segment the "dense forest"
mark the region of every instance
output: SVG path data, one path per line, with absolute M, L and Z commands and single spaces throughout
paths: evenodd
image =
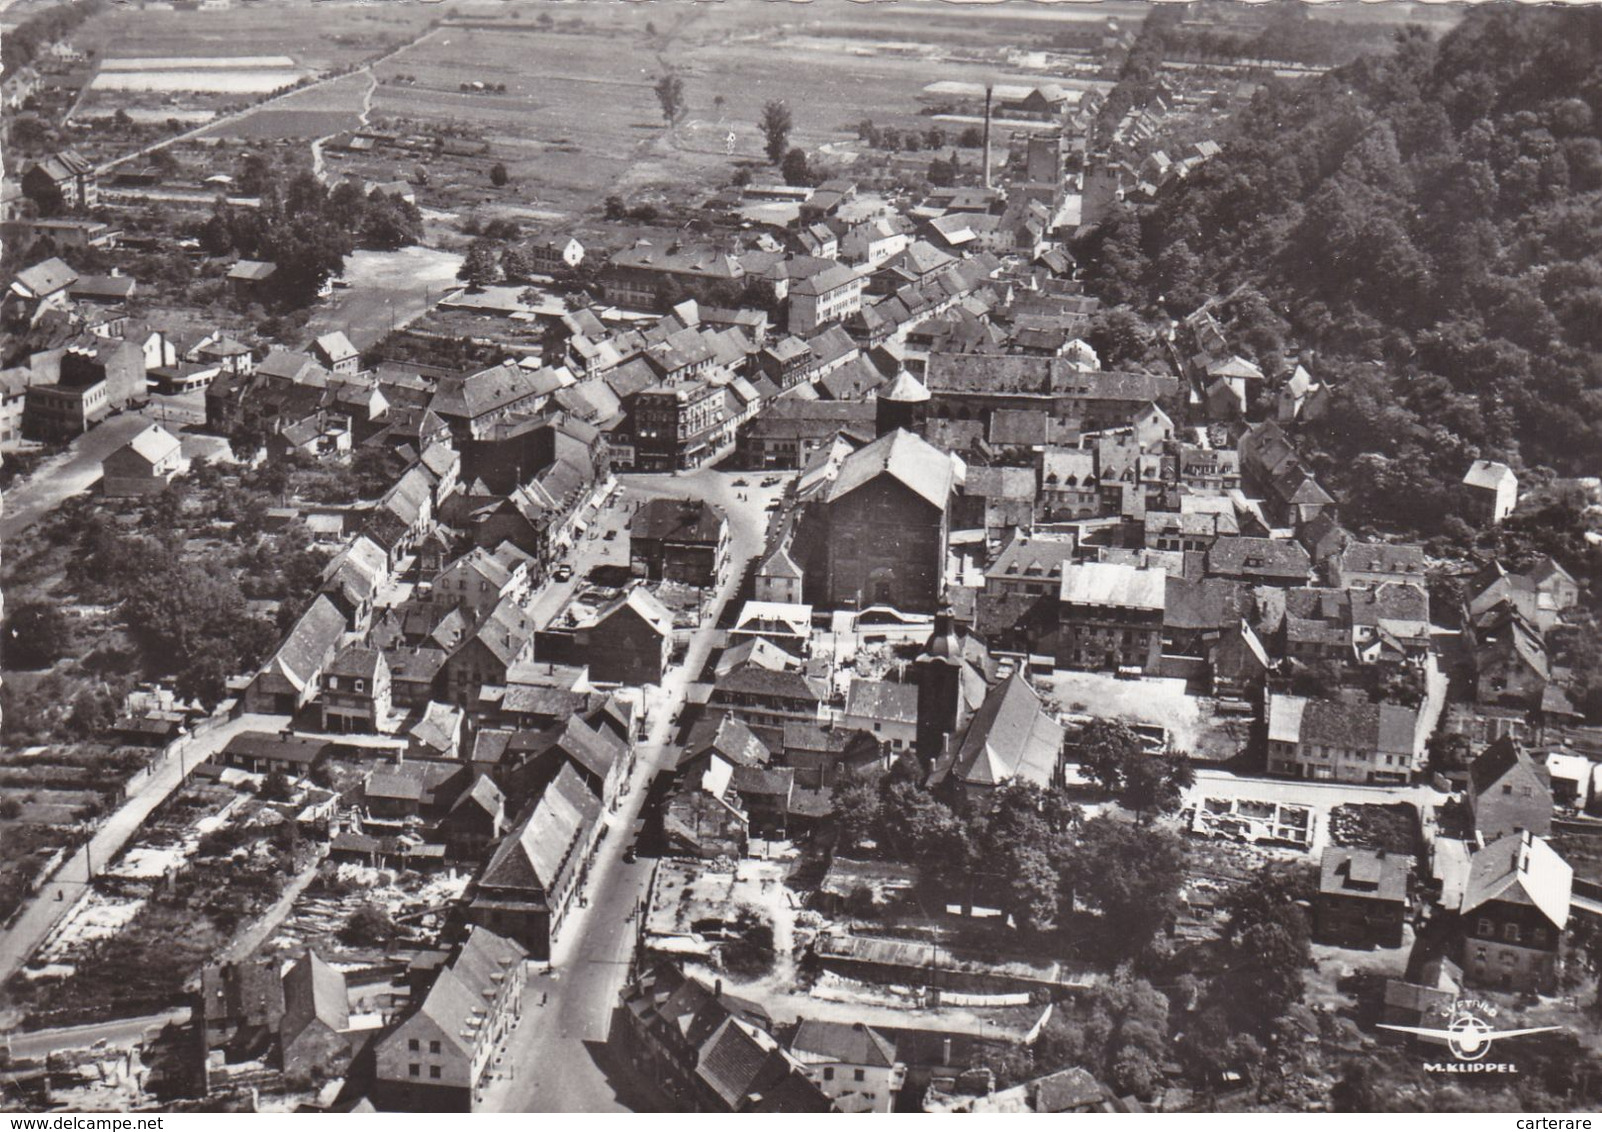
M 1169 318 L 1218 298 L 1235 347 L 1274 373 L 1298 355 L 1335 390 L 1334 411 L 1304 431 L 1301 443 L 1325 482 L 1344 499 L 1346 520 L 1425 534 L 1468 534 L 1452 513 L 1453 488 L 1476 455 L 1500 457 L 1527 471 L 1545 467 L 1563 475 L 1595 475 L 1602 446 L 1602 11 L 1486 5 L 1437 42 L 1419 28 L 1403 29 L 1390 51 L 1357 60 L 1320 78 L 1270 82 L 1224 129 L 1224 152 L 1150 210 L 1120 209 L 1078 247 L 1091 288 L 1103 298 Z M 1160 58 L 1173 21 L 1158 21 L 1144 32 L 1130 64 Z

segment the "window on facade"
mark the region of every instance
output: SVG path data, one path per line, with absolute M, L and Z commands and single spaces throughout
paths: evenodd
M 408 1065 L 408 1075 L 413 1078 L 417 1078 L 421 1076 L 421 1064 L 413 1063 Z
M 832 1081 L 834 1078 L 834 1069 L 831 1067 L 825 1067 L 823 1071 L 823 1079 L 826 1081 Z
M 356 679 L 353 683 L 355 693 L 363 693 L 365 690 L 365 681 L 361 679 Z
M 1503 937 L 1507 942 L 1518 942 L 1520 937 L 1519 932 L 1518 925 L 1513 923 L 1504 924 Z
M 438 1065 L 429 1065 L 429 1078 L 432 1079 L 437 1080 L 441 1078 L 441 1067 Z
M 1494 937 L 1494 926 L 1490 920 L 1482 918 L 1478 921 L 1477 930 L 1477 934 L 1484 937 Z
M 1502 793 L 1505 795 L 1511 795 L 1513 791 L 1512 784 L 1504 784 L 1502 787 Z
M 865 1070 L 861 1068 L 854 1069 L 854 1080 L 857 1082 L 861 1082 L 865 1081 Z
M 429 1044 L 429 1052 L 436 1055 L 441 1052 L 441 1043 L 437 1040 L 431 1040 Z
M 420 1047 L 420 1042 L 416 1039 L 409 1039 L 408 1044 L 408 1050 L 412 1052 L 418 1051 Z

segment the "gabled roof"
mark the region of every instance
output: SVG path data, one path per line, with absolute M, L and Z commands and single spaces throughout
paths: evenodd
M 510 970 L 527 959 L 527 953 L 521 946 L 482 927 L 475 926 L 453 961 L 440 972 L 417 1011 L 436 1027 L 464 1058 L 471 1059 L 476 1048 L 490 1037 L 489 1029 L 484 1023 L 488 1012 Z M 384 1041 L 403 1041 L 404 1024 Z
M 758 1082 L 769 1070 L 771 1056 L 779 1051 L 777 1042 L 769 1035 L 751 1025 L 729 1016 L 702 1048 L 695 1073 L 732 1111 L 741 1109 L 748 1098 L 758 1091 Z
M 1476 796 L 1484 795 L 1506 780 L 1515 779 L 1538 783 L 1550 799 L 1550 779 L 1546 768 L 1532 759 L 1522 746 L 1510 736 L 1503 735 L 1494 741 L 1474 759 L 1469 768 L 1470 788 Z
M 999 786 L 1018 777 L 1046 788 L 1055 781 L 1064 736 L 1063 727 L 1050 717 L 1022 674 L 1017 672 L 991 690 L 970 722 L 955 755 L 953 771 L 962 782 L 982 786 Z
M 1505 485 L 1517 486 L 1516 474 L 1505 464 L 1498 462 L 1481 459 L 1475 461 L 1465 475 L 1462 482 L 1467 486 L 1492 490 L 1496 490 Z
M 79 278 L 77 273 L 61 259 L 53 257 L 17 272 L 13 288 L 19 287 L 32 297 L 45 298 L 68 287 Z
M 460 737 L 465 714 L 461 708 L 430 700 L 425 708 L 423 717 L 407 732 L 410 738 L 425 747 L 438 752 L 448 752 L 454 749 Z
M 725 525 L 723 515 L 706 501 L 657 498 L 644 502 L 629 520 L 630 538 L 659 540 L 704 545 L 715 545 L 723 536 Z
M 1129 609 L 1164 611 L 1166 604 L 1167 573 L 1161 569 L 1136 567 L 1120 563 L 1097 563 L 1063 565 L 1059 598 L 1064 603 L 1110 606 Z
M 952 491 L 958 480 L 957 468 L 952 457 L 912 433 L 898 428 L 845 458 L 827 490 L 825 501 L 834 502 L 883 474 L 889 475 L 939 510 L 946 511 Z
M 1330 846 L 1325 849 L 1320 866 L 1320 890 L 1322 894 L 1354 897 L 1392 903 L 1404 903 L 1407 899 L 1407 880 L 1412 864 L 1411 857 L 1379 849 Z
M 571 765 L 564 763 L 539 799 L 498 846 L 480 878 L 479 887 L 549 893 L 560 888 L 578 863 L 573 852 L 585 832 L 600 819 L 601 803 L 585 785 Z
M 828 698 L 827 687 L 823 681 L 806 676 L 800 672 L 770 670 L 757 665 L 746 665 L 732 670 L 718 677 L 715 687 L 718 692 L 743 693 L 791 699 L 808 703 L 824 703 Z
M 354 346 L 344 332 L 337 330 L 317 337 L 314 341 L 314 346 L 331 364 L 346 359 L 359 356 L 359 352 Z
M 918 691 L 916 685 L 858 678 L 852 680 L 847 695 L 845 714 L 849 717 L 860 717 L 894 723 L 916 723 L 918 714 Z
M 346 980 L 340 972 L 330 966 L 312 951 L 308 951 L 293 964 L 283 977 L 284 1013 L 280 1029 L 282 1043 L 287 1046 L 314 1021 L 320 1021 L 332 1031 L 343 1031 L 350 1025 Z
M 124 447 L 134 452 L 151 465 L 156 465 L 181 451 L 181 441 L 159 424 L 152 424 L 128 442 Z
M 734 766 L 766 766 L 773 758 L 767 746 L 750 729 L 744 722 L 731 715 L 723 714 L 715 717 L 703 717 L 693 726 L 680 761 L 680 765 L 693 761 L 708 753 L 714 753 Z
M 273 275 L 277 270 L 277 265 L 273 263 L 241 259 L 232 266 L 226 275 L 228 279 L 252 281 L 261 281 Z
M 1570 911 L 1573 870 L 1543 839 L 1526 832 L 1509 833 L 1472 854 L 1470 858 L 1469 874 L 1460 910 L 1465 916 L 1490 901 L 1532 905 L 1559 931 L 1566 925 Z
M 345 617 L 326 596 L 319 595 L 295 625 L 266 667 L 283 675 L 297 691 L 304 690 L 343 637 L 347 626 Z

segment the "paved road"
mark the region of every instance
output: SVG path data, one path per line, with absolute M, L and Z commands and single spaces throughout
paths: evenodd
M 57 923 L 87 891 L 92 867 L 97 873 L 110 863 L 129 841 L 152 811 L 166 799 L 198 764 L 223 747 L 235 735 L 244 730 L 279 731 L 291 722 L 287 716 L 246 714 L 190 741 L 180 752 L 169 750 L 130 786 L 129 798 L 101 824 L 89 843 L 70 858 L 6 931 L 0 934 L 0 984 L 9 979 L 47 938 Z
M 763 504 L 779 490 L 752 492 L 752 499 L 738 500 L 732 474 L 704 470 L 673 476 L 622 476 L 625 507 L 638 499 L 654 497 L 703 498 L 723 508 L 731 523 L 731 569 L 702 625 L 693 636 L 685 660 L 671 671 L 653 702 L 650 725 L 629 790 L 594 861 L 587 886 L 590 902 L 565 923 L 553 949 L 554 976 L 535 974 L 529 981 L 523 1021 L 510 1040 L 503 1070 L 486 1092 L 486 1111 L 628 1112 L 627 1083 L 609 1078 L 602 1044 L 631 958 L 637 925 L 631 916 L 644 896 L 651 862 L 623 863 L 622 850 L 634 838 L 648 784 L 677 758 L 677 748 L 670 744 L 674 715 L 683 702 L 688 683 L 702 670 L 710 653 L 718 617 L 739 586 L 746 562 L 762 551 L 767 519 Z
M 62 452 L 48 459 L 24 480 L 4 493 L 4 515 L 0 522 L 0 538 L 7 540 L 14 538 L 45 513 L 72 496 L 89 489 L 100 479 L 100 463 L 105 457 L 159 418 L 160 412 L 152 408 L 139 412 L 129 412 L 110 418 L 76 439 Z
M 190 1019 L 189 1007 L 180 1007 L 163 1013 L 77 1026 L 12 1034 L 0 1046 L 9 1052 L 13 1059 L 40 1059 L 56 1051 L 92 1048 L 98 1042 L 104 1041 L 110 1048 L 127 1048 L 144 1040 L 146 1035 L 173 1022 L 183 1025 Z

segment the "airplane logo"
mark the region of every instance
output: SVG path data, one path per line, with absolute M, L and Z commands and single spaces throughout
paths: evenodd
M 1503 1039 L 1561 1030 L 1556 1026 L 1531 1027 L 1503 1030 L 1492 1029 L 1485 1020 L 1470 1012 L 1459 1010 L 1454 1012 L 1445 1028 L 1436 1028 L 1386 1024 L 1380 1024 L 1379 1028 L 1437 1039 L 1445 1042 L 1455 1058 L 1461 1061 L 1476 1061 L 1486 1056 L 1494 1042 Z

